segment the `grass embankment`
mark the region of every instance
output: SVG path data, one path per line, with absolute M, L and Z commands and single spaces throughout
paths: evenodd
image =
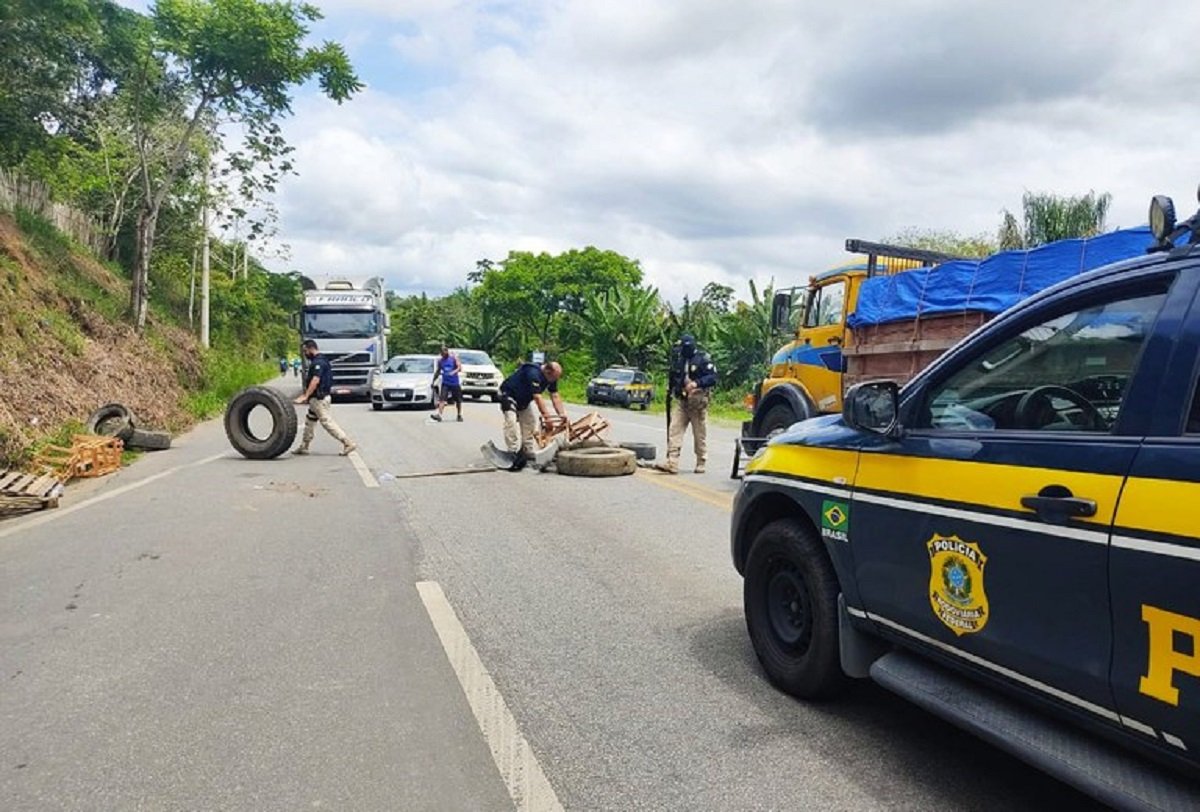
M 102 261 L 58 231 L 44 218 L 20 209 L 12 215 L 0 212 L 0 377 L 5 383 L 0 401 L 0 467 L 20 466 L 45 444 L 68 445 L 93 410 L 106 402 L 122 402 L 133 411 L 142 427 L 180 432 L 199 420 L 220 411 L 229 395 L 243 386 L 270 379 L 272 365 L 242 358 L 240 350 L 202 351 L 193 335 L 168 315 L 153 307 L 144 333 L 134 332 L 126 317 L 130 284 L 119 267 Z

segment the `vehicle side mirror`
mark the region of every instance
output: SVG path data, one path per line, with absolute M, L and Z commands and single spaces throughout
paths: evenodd
M 883 380 L 864 382 L 851 387 L 844 398 L 843 405 L 843 418 L 847 425 L 858 430 L 885 436 L 898 436 L 900 429 L 898 418 L 899 410 L 898 386 L 894 381 Z
M 771 320 L 771 326 L 773 330 L 780 331 L 791 328 L 792 295 L 787 292 L 779 292 L 774 295 L 772 303 Z
M 300 326 L 300 313 L 293 313 L 289 315 L 289 325 L 291 329 L 295 330 L 299 330 Z

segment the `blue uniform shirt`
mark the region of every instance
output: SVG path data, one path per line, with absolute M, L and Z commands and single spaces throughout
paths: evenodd
M 500 385 L 501 392 L 515 401 L 517 409 L 522 410 L 528 407 L 533 399 L 534 395 L 546 392 L 557 393 L 557 382 L 551 382 L 545 376 L 539 364 L 524 363 Z
M 451 355 L 443 359 L 439 357 L 438 364 L 440 370 L 442 385 L 447 386 L 460 386 L 460 381 L 459 376 L 454 371 L 458 365 L 455 356 Z
M 314 378 L 318 378 L 319 382 L 316 390 L 313 395 L 314 398 L 324 398 L 330 396 L 333 383 L 331 363 L 322 355 L 318 354 L 310 360 L 305 381 L 305 390 Z

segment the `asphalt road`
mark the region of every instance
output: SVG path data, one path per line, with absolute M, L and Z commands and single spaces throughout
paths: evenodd
M 219 423 L 209 423 L 117 475 L 73 488 L 61 509 L 0 526 L 0 809 L 513 810 L 509 786 L 541 773 L 566 809 L 1032 809 L 1095 808 L 1073 791 L 868 683 L 831 705 L 798 703 L 771 688 L 757 667 L 743 627 L 739 578 L 729 562 L 727 525 L 734 484 L 727 476 L 735 429 L 712 427 L 709 473 L 585 480 L 528 471 L 410 479 L 395 476 L 481 464 L 479 445 L 500 435 L 500 413 L 492 404 L 466 404 L 466 422 L 431 423 L 425 412 L 374 412 L 365 404 L 336 404 L 334 416 L 360 445 L 361 471 L 320 433 L 310 457 L 252 463 L 231 452 Z M 606 409 L 618 440 L 663 441 L 662 417 Z M 435 621 L 429 595 L 444 595 L 467 637 L 453 640 Z

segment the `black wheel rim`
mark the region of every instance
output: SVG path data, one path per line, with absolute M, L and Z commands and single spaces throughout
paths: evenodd
M 800 651 L 807 649 L 812 633 L 811 597 L 801 574 L 790 561 L 777 561 L 769 573 L 766 594 L 768 619 L 773 633 L 780 643 L 789 648 Z

